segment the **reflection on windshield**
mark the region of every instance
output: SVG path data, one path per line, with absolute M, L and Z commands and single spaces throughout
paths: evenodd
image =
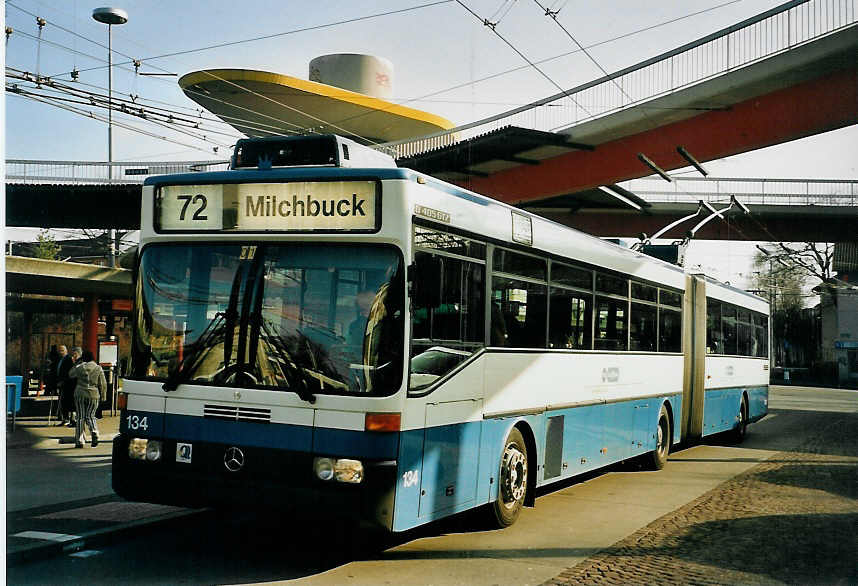
M 147 247 L 140 260 L 133 372 L 137 377 L 168 380 L 167 386 L 188 382 L 245 387 L 264 387 L 295 392 L 311 401 L 316 393 L 392 393 L 399 387 L 401 377 L 404 288 L 401 264 L 396 249 L 381 246 L 284 244 L 259 246 L 172 245 Z

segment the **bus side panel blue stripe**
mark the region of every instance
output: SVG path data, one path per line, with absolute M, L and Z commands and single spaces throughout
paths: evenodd
M 760 419 L 768 413 L 769 386 L 761 386 L 748 389 L 749 403 L 749 417 L 750 421 L 755 421 Z
M 564 415 L 563 460 L 568 467 L 561 473 L 561 477 L 574 475 L 591 470 L 602 465 L 603 456 L 600 452 L 603 445 L 603 429 L 606 412 L 606 405 L 592 405 L 555 412 L 548 413 L 547 416 Z
M 400 434 L 387 432 L 372 432 L 345 430 L 325 428 L 315 428 L 313 438 L 313 451 L 318 454 L 342 457 L 385 459 L 396 459 Z
M 559 476 L 543 479 L 545 455 L 540 455 L 540 465 L 539 484 L 547 484 L 595 470 L 625 459 L 647 453 L 655 449 L 655 432 L 661 405 L 667 400 L 673 411 L 673 443 L 680 441 L 681 393 L 668 396 L 646 398 L 614 403 L 590 405 L 546 412 L 545 417 L 563 416 L 563 447 L 562 460 L 566 465 Z
M 674 395 L 668 398 L 672 411 L 672 423 L 673 427 L 672 434 L 672 443 L 678 443 L 681 439 L 681 428 L 682 406 L 682 394 Z
M 533 432 L 537 455 L 529 465 L 539 468 L 536 484 L 541 485 L 597 469 L 634 455 L 651 451 L 655 446 L 654 432 L 660 408 L 666 399 L 674 411 L 674 440 L 679 441 L 679 417 L 681 413 L 681 394 L 571 408 L 533 416 L 490 419 L 475 423 L 466 423 L 404 432 L 399 435 L 398 464 L 394 524 L 394 531 L 403 531 L 450 514 L 492 502 L 498 495 L 498 472 L 506 438 L 515 424 L 525 422 Z M 563 457 L 568 466 L 561 475 L 543 482 L 546 417 L 564 415 L 564 434 Z M 446 496 L 445 488 L 454 482 L 457 491 L 476 481 L 476 493 L 473 499 L 463 500 Z M 473 441 L 479 441 L 477 458 L 448 458 L 444 455 L 473 453 Z M 427 436 L 431 439 L 430 446 L 426 447 Z M 637 441 L 632 447 L 632 437 Z
M 747 392 L 749 400 L 749 420 L 754 421 L 763 417 L 767 412 L 768 387 L 764 386 L 757 387 L 740 387 L 710 390 L 705 392 L 704 399 L 703 437 L 730 430 L 736 426 L 743 392 Z
M 491 419 L 482 421 L 482 430 L 480 446 L 478 482 L 477 487 L 477 503 L 482 504 L 491 502 L 497 498 L 498 492 L 498 476 L 501 456 L 504 448 L 503 443 L 515 423 L 515 419 Z
M 207 442 L 250 446 L 309 452 L 312 446 L 313 427 L 281 424 L 264 424 L 235 421 L 226 421 L 195 416 L 166 414 L 164 437 L 171 439 L 192 442 Z
M 400 434 L 398 461 L 398 472 L 396 482 L 393 529 L 397 531 L 402 531 L 418 526 L 418 517 L 420 497 L 420 474 L 422 466 L 424 438 L 424 429 L 405 431 Z
M 475 499 L 481 431 L 481 422 L 467 422 L 467 423 L 430 427 L 425 430 L 424 449 L 421 477 L 421 494 L 418 514 L 420 518 L 438 519 L 456 510 L 472 507 Z

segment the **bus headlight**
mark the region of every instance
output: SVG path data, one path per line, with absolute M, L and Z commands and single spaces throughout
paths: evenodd
M 128 455 L 130 459 L 145 460 L 155 462 L 160 460 L 162 456 L 162 442 L 157 440 L 150 440 L 142 438 L 131 438 L 128 447 Z
M 157 440 L 149 440 L 146 450 L 146 459 L 150 461 L 160 461 L 162 454 L 162 443 Z
M 332 459 L 328 458 L 314 458 L 314 470 L 317 477 L 321 480 L 326 481 L 331 480 L 334 476 L 334 463 Z
M 322 457 L 316 457 L 313 462 L 314 470 L 315 474 L 320 480 L 327 481 L 334 479 L 338 482 L 349 483 L 358 483 L 362 482 L 364 474 L 363 466 L 361 461 L 352 459 L 337 459 Z
M 130 459 L 142 460 L 146 460 L 146 455 L 148 440 L 139 438 L 131 438 L 128 447 L 128 455 Z
M 363 465 L 359 460 L 347 459 L 337 459 L 334 467 L 335 477 L 338 482 L 351 483 L 360 483 L 363 478 Z

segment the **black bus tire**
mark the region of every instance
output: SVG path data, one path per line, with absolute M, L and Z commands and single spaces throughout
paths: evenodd
M 499 528 L 505 528 L 515 523 L 521 511 L 527 493 L 528 477 L 528 455 L 526 446 L 523 436 L 517 428 L 513 428 L 504 442 L 504 449 L 502 453 L 498 477 L 498 496 L 490 507 L 490 519 L 493 525 Z
M 743 395 L 738 416 L 739 418 L 736 426 L 733 431 L 732 436 L 734 443 L 742 443 L 747 435 L 748 417 L 748 406 L 746 397 Z
M 664 468 L 667 461 L 671 443 L 671 426 L 669 417 L 666 408 L 662 405 L 660 410 L 657 424 L 655 432 L 656 443 L 655 448 L 650 454 L 650 467 L 655 470 L 660 470 Z

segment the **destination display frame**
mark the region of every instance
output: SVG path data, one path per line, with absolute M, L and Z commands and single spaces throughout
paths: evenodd
M 336 234 L 350 233 L 369 234 L 378 232 L 381 227 L 381 181 L 372 177 L 357 177 L 346 179 L 323 179 L 280 181 L 265 180 L 255 181 L 228 181 L 213 183 L 180 182 L 156 185 L 153 196 L 153 228 L 157 233 L 172 234 L 183 233 L 206 234 L 287 234 L 291 233 Z

